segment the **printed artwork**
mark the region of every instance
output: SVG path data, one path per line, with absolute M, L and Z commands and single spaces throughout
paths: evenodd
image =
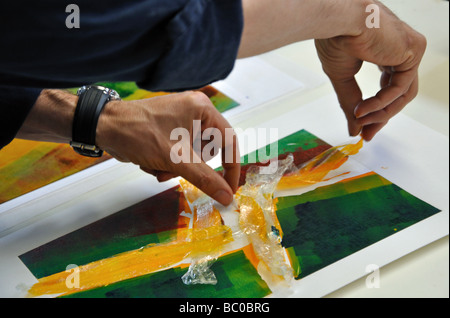
M 179 186 L 163 192 L 21 255 L 20 259 L 39 281 L 29 290 L 30 296 L 55 295 L 62 297 L 235 297 L 264 297 L 273 293 L 272 284 L 263 278 L 251 244 L 234 247 L 221 255 L 210 266 L 217 279 L 217 284 L 186 285 L 181 279 L 189 269 L 189 264 L 182 261 L 190 248 L 208 250 L 210 241 L 221 243 L 232 238 L 226 230 L 216 235 L 210 231 L 202 232 L 205 240 L 200 239 L 187 247 L 183 244 L 191 220 L 186 213 L 190 209 L 187 199 Z M 413 196 L 374 172 L 366 172 L 359 175 L 346 175 L 332 183 L 325 184 L 303 194 L 278 197 L 274 200 L 279 224 L 273 232 L 281 232 L 281 246 L 285 248 L 296 279 L 301 279 L 335 262 L 439 212 L 436 208 Z M 301 130 L 278 141 L 279 159 L 286 159 L 291 153 L 296 166 L 308 166 L 312 162 L 311 173 L 319 165 L 324 153 L 334 156 L 337 152 L 330 152 L 333 148 L 306 130 Z M 81 283 L 81 288 L 68 289 L 66 281 L 70 272 L 67 265 L 77 265 L 87 270 L 82 275 L 88 274 L 88 283 Z M 241 186 L 246 182 L 245 177 L 252 164 L 248 164 L 246 155 L 242 161 Z M 217 230 L 228 224 L 216 222 Z M 337 156 L 336 160 L 346 160 L 346 156 Z
M 76 154 L 70 146 L 66 144 L 30 141 L 26 140 L 15 139 L 0 151 L 0 204 L 42 187 L 63 178 L 112 158 L 107 154 L 100 158 L 92 158 L 86 157 Z M 124 100 L 131 100 L 144 99 L 166 94 L 166 92 L 151 92 L 143 89 L 139 89 L 134 82 L 120 82 L 118 83 L 100 83 L 98 84 L 115 89 Z M 210 85 L 199 90 L 205 93 L 220 112 L 224 112 L 237 106 L 239 104 Z M 70 92 L 76 93 L 76 89 L 69 89 Z

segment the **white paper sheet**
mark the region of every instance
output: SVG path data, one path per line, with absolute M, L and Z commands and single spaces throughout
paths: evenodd
M 448 195 L 442 196 L 444 192 L 448 194 L 448 138 L 400 114 L 371 142 L 365 145 L 359 154 L 350 159 L 357 162 L 361 170 L 368 169 L 376 172 L 416 196 L 442 210 L 443 211 L 318 271 L 296 282 L 293 297 L 321 297 L 367 274 L 366 269 L 367 264 L 385 265 L 448 234 Z M 19 255 L 132 204 L 173 186 L 177 180 L 162 184 L 136 171 L 104 187 L 97 188 L 89 193 L 85 193 L 61 205 L 52 206 L 51 198 L 45 198 L 49 210 L 48 214 L 0 239 L 0 297 L 24 296 L 23 284 L 33 284 L 36 280 L 18 258 Z M 301 129 L 305 129 L 335 146 L 348 141 L 345 124 L 334 95 L 329 95 L 265 123 L 259 127 L 277 127 L 281 138 Z
M 351 159 L 384 177 L 418 198 L 438 208 L 441 212 L 324 268 L 296 282 L 293 297 L 322 297 L 368 274 L 366 265 L 373 264 L 381 267 L 449 234 L 449 141 L 447 137 L 421 124 L 400 113 L 370 142 L 365 144 L 361 151 Z M 263 124 L 262 128 L 279 127 L 279 139 L 292 133 L 292 127 L 304 128 L 332 145 L 338 145 L 349 141 L 345 119 L 334 95 L 328 95 L 293 111 L 279 116 Z M 278 297 L 275 293 L 272 297 Z
M 213 86 L 239 103 L 239 106 L 225 112 L 224 117 L 231 118 L 241 115 L 249 114 L 257 108 L 262 106 L 266 103 L 281 97 L 286 98 L 290 93 L 310 90 L 319 86 L 325 82 L 324 74 L 320 75 L 296 65 L 281 57 L 278 56 L 269 60 L 272 62 L 265 61 L 263 57 L 254 57 L 237 60 L 234 69 L 225 80 L 214 83 Z M 290 74 L 279 69 L 290 69 Z

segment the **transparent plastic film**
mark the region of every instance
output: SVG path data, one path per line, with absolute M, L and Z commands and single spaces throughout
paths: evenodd
M 70 277 L 66 271 L 59 272 L 52 275 L 41 278 L 28 291 L 29 296 L 34 297 L 45 295 L 65 295 L 109 285 L 121 281 L 166 269 L 174 266 L 178 266 L 194 255 L 199 255 L 202 253 L 212 253 L 219 246 L 228 240 L 232 241 L 231 231 L 222 226 L 214 226 L 204 229 L 179 229 L 177 234 L 181 237 L 187 237 L 196 238 L 191 240 L 176 240 L 165 243 L 151 244 L 142 247 L 138 249 L 129 251 L 83 265 L 78 267 L 78 272 L 81 278 L 79 282 L 79 287 L 75 288 L 69 288 L 65 281 Z
M 276 214 L 276 200 L 273 199 L 273 194 L 278 183 L 286 171 L 292 167 L 294 157 L 290 154 L 285 160 L 275 162 L 279 166 L 274 173 L 270 174 L 260 173 L 260 167 L 254 166 L 248 169 L 246 177 L 246 182 L 238 191 L 236 195 L 236 200 L 238 204 L 240 214 L 239 219 L 239 223 L 241 230 L 247 237 L 252 246 L 253 250 L 258 262 L 257 267 L 258 271 L 265 280 L 272 285 L 281 282 L 289 283 L 293 277 L 293 271 L 286 258 L 286 254 L 281 244 L 282 232 Z
M 347 144 L 330 148 L 297 168 L 293 163 L 293 155 L 289 154 L 285 160 L 271 162 L 277 167 L 273 173 L 266 173 L 259 166 L 252 166 L 247 171 L 245 184 L 240 187 L 235 197 L 240 211 L 239 221 L 240 229 L 247 237 L 252 249 L 251 255 L 259 273 L 272 289 L 282 285 L 289 284 L 293 277 L 294 272 L 284 249 L 281 244 L 282 238 L 282 230 L 276 214 L 276 201 L 273 197 L 275 190 L 298 188 L 324 181 L 329 172 L 338 168 L 347 161 L 348 157 L 359 152 L 364 143 L 362 137 L 356 144 Z
M 174 267 L 190 264 L 187 272 L 182 278 L 183 284 L 216 284 L 217 280 L 210 266 L 228 249 L 230 242 L 242 244 L 241 248 L 271 289 L 289 284 L 294 275 L 286 252 L 281 244 L 283 233 L 276 214 L 276 199 L 274 195 L 275 190 L 299 188 L 324 181 L 329 172 L 338 168 L 347 161 L 348 157 L 357 153 L 363 145 L 363 139 L 354 144 L 348 144 L 331 148 L 298 167 L 294 166 L 293 154 L 289 154 L 284 160 L 272 160 L 268 170 L 267 167 L 253 166 L 247 170 L 246 183 L 240 187 L 235 196 L 235 201 L 239 214 L 236 218 L 236 224 L 225 225 L 221 215 L 214 205 L 214 201 L 186 180 L 180 180 L 181 188 L 188 203 L 181 215 L 190 218 L 189 226 L 177 229 L 177 236 L 166 242 L 146 245 L 138 249 L 125 252 L 79 266 L 80 284 L 79 288 L 68 288 L 66 281 L 69 274 L 65 270 L 40 279 L 29 290 L 29 296 L 56 295 L 65 295 L 109 285 L 121 281 Z
M 186 184 L 188 198 L 193 200 L 193 212 L 186 213 L 193 217 L 192 227 L 177 229 L 177 238 L 169 242 L 149 244 L 138 249 L 114 255 L 110 257 L 79 266 L 77 270 L 81 278 L 79 288 L 69 288 L 65 281 L 69 275 L 65 270 L 42 278 L 28 290 L 29 297 L 36 297 L 44 295 L 67 295 L 108 285 L 121 281 L 159 271 L 191 261 L 188 272 L 182 280 L 189 284 L 200 283 L 212 284 L 217 281 L 209 267 L 220 255 L 221 247 L 233 240 L 231 229 L 223 224 L 219 211 L 213 207 L 213 201 L 196 188 Z
M 218 258 L 221 255 L 223 246 L 233 240 L 232 239 L 231 229 L 224 225 L 219 211 L 214 206 L 214 201 L 201 191 L 186 180 L 181 179 L 180 184 L 186 198 L 189 202 L 193 212 L 191 216 L 193 218 L 192 227 L 192 236 L 187 239 L 194 242 L 199 240 L 199 233 L 214 228 L 221 228 L 223 231 L 223 241 L 218 240 L 216 245 L 209 249 L 192 252 L 190 255 L 191 262 L 187 272 L 182 277 L 183 283 L 187 285 L 196 284 L 211 284 L 215 285 L 217 281 L 216 277 L 210 267 Z
M 330 148 L 284 176 L 281 179 L 277 186 L 277 189 L 282 190 L 311 185 L 323 181 L 329 172 L 338 168 L 347 161 L 348 157 L 352 155 L 357 154 L 363 145 L 363 139 L 361 138 L 356 144 L 347 144 Z

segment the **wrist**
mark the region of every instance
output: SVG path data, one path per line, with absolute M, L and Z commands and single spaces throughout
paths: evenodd
M 326 7 L 324 19 L 324 23 L 329 26 L 328 34 L 327 34 L 319 38 L 329 38 L 337 36 L 358 36 L 362 34 L 366 28 L 365 23 L 367 17 L 369 13 L 365 11 L 371 5 L 377 3 L 373 0 L 340 0 L 338 1 L 334 1 L 328 5 L 325 5 Z
M 23 139 L 64 143 L 69 143 L 72 135 L 72 123 L 78 99 L 76 95 L 70 93 L 62 90 L 52 89 L 43 89 L 30 112 L 24 122 L 16 137 Z
M 98 147 L 97 138 L 96 139 L 98 121 L 103 109 L 108 102 L 120 99 L 120 98 L 116 91 L 102 86 L 92 85 L 94 86 L 84 86 L 78 89 L 77 94 L 79 97 L 73 121 L 72 134 L 72 140 L 69 144 L 73 147 L 74 151 L 82 155 L 90 157 L 101 157 L 103 153 L 102 149 Z
M 116 131 L 117 128 L 120 124 L 118 120 L 123 116 L 121 110 L 123 107 L 123 103 L 127 102 L 119 100 L 115 100 L 107 103 L 104 108 L 100 115 L 96 129 L 96 142 L 98 147 L 103 150 L 109 153 L 113 152 L 112 146 L 120 137 Z

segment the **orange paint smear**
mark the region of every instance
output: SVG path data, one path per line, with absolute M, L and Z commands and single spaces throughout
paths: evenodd
M 231 229 L 223 224 L 220 213 L 214 206 L 208 215 L 199 215 L 195 205 L 193 214 L 185 200 L 183 210 L 193 215 L 193 228 L 180 228 L 177 233 L 177 240 L 172 242 L 160 244 L 151 244 L 139 249 L 119 254 L 109 258 L 93 262 L 79 267 L 80 288 L 67 288 L 66 281 L 70 273 L 62 272 L 40 279 L 29 291 L 29 295 L 33 297 L 52 294 L 67 295 L 82 291 L 104 286 L 124 280 L 144 275 L 175 266 L 189 257 L 194 258 L 199 255 L 212 254 L 224 245 L 233 241 Z M 184 191 L 189 202 L 193 202 L 200 197 L 201 192 L 189 183 L 182 181 Z
M 251 197 L 245 196 L 241 196 L 239 200 L 240 202 L 240 213 L 239 222 L 241 230 L 247 235 L 252 236 L 257 236 L 261 240 L 266 243 L 267 237 L 266 220 L 263 212 L 261 208 L 257 202 Z
M 263 269 L 265 276 L 270 275 L 270 281 L 283 281 L 282 269 L 279 268 L 281 264 L 280 265 L 279 245 L 274 243 L 270 236 L 268 227 L 264 213 L 259 204 L 251 197 L 245 196 L 241 196 L 239 200 L 240 202 L 240 215 L 239 222 L 241 230 L 247 235 L 251 244 L 247 246 L 244 252 L 254 267 L 259 271 Z M 274 219 L 278 222 L 276 215 L 275 214 Z
M 258 202 L 251 196 L 242 195 L 242 186 L 238 191 L 236 196 L 239 203 L 239 209 L 240 215 L 239 222 L 241 230 L 248 236 L 249 241 L 254 242 L 244 248 L 245 254 L 252 264 L 257 269 L 268 278 L 274 281 L 278 280 L 281 281 L 287 279 L 286 272 L 281 265 L 280 256 L 275 254 L 280 252 L 278 244 L 274 246 L 272 229 L 268 227 L 267 222 L 271 222 L 278 231 L 280 240 L 282 239 L 283 233 L 276 214 L 276 198 L 272 198 L 272 194 L 265 192 L 264 197 L 267 203 L 271 208 L 265 210 L 271 215 L 265 215 L 260 205 L 265 203 Z M 347 174 L 348 172 L 341 173 L 337 176 L 326 179 L 325 178 L 329 172 L 338 168 L 347 161 L 349 156 L 358 153 L 363 145 L 362 137 L 356 144 L 349 144 L 328 149 L 300 167 L 296 172 L 282 176 L 277 185 L 277 189 L 291 189 L 309 185 L 324 181 Z M 272 250 L 273 256 L 268 252 L 261 253 L 262 245 L 267 250 Z M 247 190 L 246 194 L 256 193 L 258 191 L 251 190 Z M 292 261 L 288 256 L 287 261 L 293 269 Z
M 193 228 L 179 228 L 176 241 L 160 244 L 150 244 L 139 249 L 123 253 L 84 265 L 79 267 L 80 288 L 70 288 L 65 284 L 71 272 L 61 272 L 40 279 L 29 291 L 29 295 L 34 297 L 45 295 L 67 295 L 82 291 L 104 286 L 117 282 L 151 273 L 175 266 L 182 266 L 183 260 L 189 257 L 194 258 L 199 255 L 215 254 L 226 244 L 233 241 L 233 235 L 230 228 L 224 225 L 220 213 L 215 207 L 206 216 L 199 216 L 196 205 L 192 214 L 188 204 L 184 201 L 184 209 L 193 215 Z M 339 167 L 347 160 L 349 155 L 356 154 L 363 145 L 362 139 L 356 144 L 351 144 L 332 148 L 324 152 L 304 165 L 296 172 L 282 177 L 278 184 L 278 188 L 284 189 L 308 185 L 322 181 L 329 172 Z M 261 207 L 253 197 L 240 194 L 239 189 L 237 195 L 240 202 L 240 227 L 243 232 L 269 247 L 273 246 L 273 241 L 270 241 L 271 229 L 268 228 L 266 217 Z M 267 272 L 273 271 L 274 263 L 265 262 L 259 253 L 255 251 L 252 243 L 242 249 L 247 257 L 254 266 Z M 192 203 L 205 195 L 200 190 L 185 180 L 180 180 L 182 189 L 187 200 Z M 269 217 L 279 233 L 281 240 L 282 234 L 276 213 L 276 201 L 267 194 L 264 199 L 269 200 L 272 207 Z M 283 279 L 280 274 L 272 273 L 272 279 Z
M 306 163 L 297 170 L 296 172 L 283 176 L 277 186 L 277 189 L 282 190 L 289 189 L 311 185 L 323 181 L 325 177 L 329 172 L 338 168 L 347 161 L 348 157 L 359 152 L 363 145 L 363 140 L 362 138 L 355 144 L 348 144 L 346 145 L 333 147 L 322 153 Z
M 257 256 L 253 248 L 252 244 L 248 244 L 250 245 L 247 245 L 242 249 L 246 257 L 250 262 L 256 270 L 260 261 L 260 260 Z
M 186 180 L 184 179 L 180 179 L 181 190 L 184 194 L 184 195 L 189 202 L 192 203 L 197 200 L 205 194 L 202 191 Z
M 61 272 L 40 279 L 29 291 L 29 295 L 33 297 L 45 295 L 67 295 L 82 291 L 104 286 L 121 281 L 155 272 L 178 265 L 185 259 L 216 253 L 222 247 L 233 240 L 231 229 L 224 225 L 219 211 L 214 207 L 206 214 L 199 215 L 197 208 L 194 204 L 194 212 L 192 213 L 186 201 L 184 201 L 184 210 L 193 214 L 193 228 L 182 228 L 178 230 L 176 241 L 160 244 L 150 244 L 139 249 L 123 253 L 84 265 L 79 267 L 80 288 L 69 288 L 66 283 L 71 272 Z M 204 194 L 187 181 L 182 180 L 183 190 L 188 201 L 192 203 Z

